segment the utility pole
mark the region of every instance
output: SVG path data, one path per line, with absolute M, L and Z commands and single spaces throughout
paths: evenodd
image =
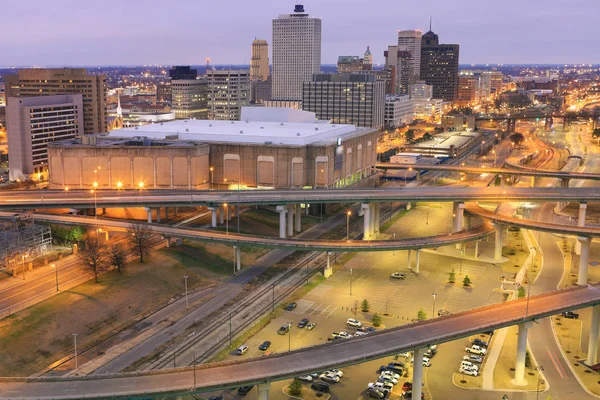
M 74 348 L 75 366 L 75 372 L 79 371 L 78 370 L 78 362 L 77 343 L 77 334 L 75 333 L 73 333 L 74 344 Z
M 190 308 L 189 307 L 188 294 L 188 288 L 187 284 L 188 276 L 184 276 L 185 287 L 185 291 L 186 309 Z

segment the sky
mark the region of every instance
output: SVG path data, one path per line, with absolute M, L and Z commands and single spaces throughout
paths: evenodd
M 266 39 L 271 46 L 271 20 L 279 15 L 293 11 L 296 0 L 174 0 L 170 1 L 146 0 L 32 0 L 22 1 L 4 0 L 1 9 L 2 21 L 0 35 L 0 66 L 94 65 L 203 64 L 208 56 L 214 64 L 248 64 L 253 38 Z M 511 64 L 548 63 L 600 63 L 600 52 L 597 41 L 600 36 L 600 0 L 430 0 L 424 1 L 392 0 L 304 0 L 306 12 L 323 19 L 322 64 L 334 64 L 339 55 L 362 55 L 369 44 L 376 63 L 383 63 L 383 50 L 395 43 L 397 30 L 410 29 L 428 30 L 430 15 L 433 20 L 433 31 L 439 34 L 441 43 L 460 43 L 460 64 L 499 63 Z

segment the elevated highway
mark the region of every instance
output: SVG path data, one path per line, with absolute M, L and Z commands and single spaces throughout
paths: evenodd
M 197 392 L 255 384 L 259 384 L 259 399 L 268 399 L 268 382 L 292 378 L 300 375 L 337 367 L 349 366 L 407 351 L 415 351 L 415 369 L 413 387 L 420 388 L 422 367 L 419 367 L 425 349 L 428 345 L 437 344 L 468 337 L 474 334 L 513 325 L 519 325 L 519 343 L 526 343 L 527 326 L 533 321 L 563 312 L 600 304 L 600 286 L 594 285 L 552 292 L 525 299 L 483 307 L 439 318 L 376 332 L 366 336 L 296 350 L 288 353 L 276 354 L 246 361 L 217 363 L 161 371 L 153 373 L 141 372 L 79 377 L 27 378 L 0 378 L 0 399 L 77 399 L 100 398 L 140 398 L 155 395 L 172 395 Z M 522 372 L 520 359 L 524 369 L 525 346 L 518 348 L 515 380 Z

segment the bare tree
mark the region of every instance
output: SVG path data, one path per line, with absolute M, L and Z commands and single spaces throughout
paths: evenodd
M 128 250 L 121 244 L 117 244 L 112 246 L 110 252 L 110 264 L 117 267 L 118 272 L 121 273 L 121 269 L 126 263 L 128 254 Z
M 140 257 L 140 262 L 144 262 L 144 256 L 150 256 L 151 243 L 151 239 L 153 234 L 149 227 L 142 223 L 132 223 L 128 231 L 129 233 L 129 242 L 132 246 L 134 252 Z
M 81 262 L 94 273 L 96 283 L 98 283 L 98 275 L 103 272 L 108 268 L 110 261 L 109 255 L 107 247 L 100 242 L 97 237 L 89 236 L 83 241 L 83 246 L 77 254 L 78 257 Z

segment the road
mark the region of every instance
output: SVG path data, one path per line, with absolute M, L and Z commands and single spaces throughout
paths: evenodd
M 565 311 L 578 309 L 600 304 L 600 286 L 594 285 L 547 293 L 506 303 L 491 305 L 409 325 L 389 329 L 335 343 L 325 344 L 240 362 L 208 364 L 171 370 L 164 370 L 157 374 L 150 374 L 141 372 L 80 378 L 39 378 L 5 379 L 0 382 L 0 398 L 44 399 L 93 398 L 112 396 L 128 397 L 134 394 L 165 393 L 187 393 L 193 390 L 195 380 L 196 392 L 292 378 L 299 375 L 330 368 L 348 366 L 419 348 L 467 337 L 482 331 L 493 330 L 523 322 L 536 320 Z

